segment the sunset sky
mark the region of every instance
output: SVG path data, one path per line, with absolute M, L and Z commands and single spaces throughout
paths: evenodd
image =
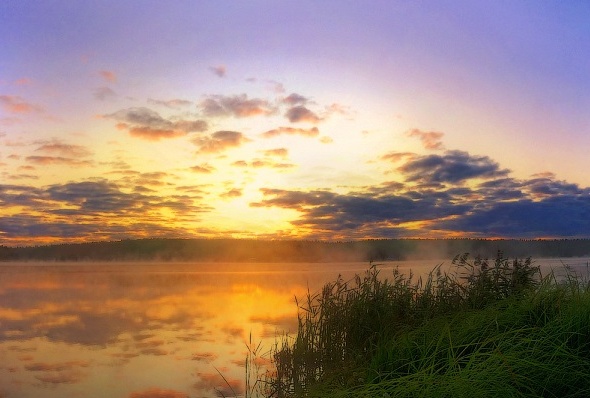
M 0 245 L 22 245 L 154 237 L 213 237 L 346 240 L 368 238 L 443 238 L 447 237 L 546 238 L 590 237 L 590 2 L 580 1 L 152 1 L 18 1 L 0 2 Z

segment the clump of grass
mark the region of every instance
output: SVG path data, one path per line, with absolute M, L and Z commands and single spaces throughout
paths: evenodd
M 274 368 L 261 384 L 267 397 L 408 397 L 505 396 L 509 397 L 542 396 L 590 396 L 590 289 L 587 283 L 571 275 L 559 282 L 552 274 L 544 278 L 530 259 L 510 260 L 499 253 L 494 260 L 459 255 L 453 260 L 454 268 L 452 273 L 442 272 L 440 265 L 424 279 L 413 280 L 412 275 L 405 276 L 395 269 L 391 278 L 381 278 L 377 267 L 373 266 L 362 276 L 346 282 L 340 277 L 315 294 L 308 293 L 304 302 L 299 302 L 299 325 L 296 337 L 285 336 L 277 342 L 272 354 Z

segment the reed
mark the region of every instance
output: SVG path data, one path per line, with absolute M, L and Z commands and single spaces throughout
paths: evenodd
M 590 289 L 587 282 L 570 273 L 561 281 L 551 274 L 544 277 L 530 259 L 507 259 L 499 252 L 494 260 L 464 255 L 455 257 L 452 271 L 444 273 L 439 265 L 425 279 L 417 279 L 394 270 L 390 277 L 384 278 L 375 264 L 363 275 L 346 282 L 340 277 L 317 293 L 309 292 L 303 301 L 297 301 L 299 326 L 296 336 L 283 335 L 270 354 L 273 365 L 259 383 L 261 396 L 270 397 L 437 397 L 486 396 L 529 397 L 546 396 L 573 397 L 590 395 Z

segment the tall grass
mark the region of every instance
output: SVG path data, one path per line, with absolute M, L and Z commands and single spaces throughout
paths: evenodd
M 382 278 L 374 265 L 363 275 L 346 282 L 340 277 L 317 293 L 310 293 L 299 303 L 297 336 L 284 336 L 278 340 L 271 354 L 274 367 L 259 384 L 265 397 L 452 397 L 471 396 L 508 397 L 590 397 L 590 289 L 587 283 L 569 273 L 563 282 L 551 274 L 544 277 L 530 259 L 507 259 L 499 252 L 494 260 L 464 255 L 454 258 L 452 272 L 443 272 L 439 265 L 425 279 L 417 279 L 394 270 L 390 278 Z

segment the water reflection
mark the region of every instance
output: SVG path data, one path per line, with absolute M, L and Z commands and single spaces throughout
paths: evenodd
M 215 389 L 228 396 L 229 387 L 240 394 L 244 377 L 245 343 L 251 333 L 255 341 L 274 339 L 277 330 L 296 330 L 294 295 L 302 296 L 309 286 L 313 288 L 334 277 L 335 273 L 310 272 L 310 266 L 276 265 L 253 265 L 126 264 L 40 265 L 21 264 L 0 266 L 0 397 L 154 397 L 215 396 Z M 228 383 L 221 378 L 214 368 L 222 372 Z
M 0 269 L 0 397 L 78 397 L 163 398 L 229 396 L 243 393 L 244 367 L 247 341 L 262 342 L 263 347 L 270 348 L 278 331 L 297 331 L 294 296 L 303 297 L 308 290 L 314 291 L 341 274 L 346 278 L 366 270 L 368 263 L 348 264 L 133 264 L 3 265 Z M 438 262 L 402 263 L 402 271 L 411 268 L 422 276 Z M 385 264 L 385 272 L 399 264 Z

